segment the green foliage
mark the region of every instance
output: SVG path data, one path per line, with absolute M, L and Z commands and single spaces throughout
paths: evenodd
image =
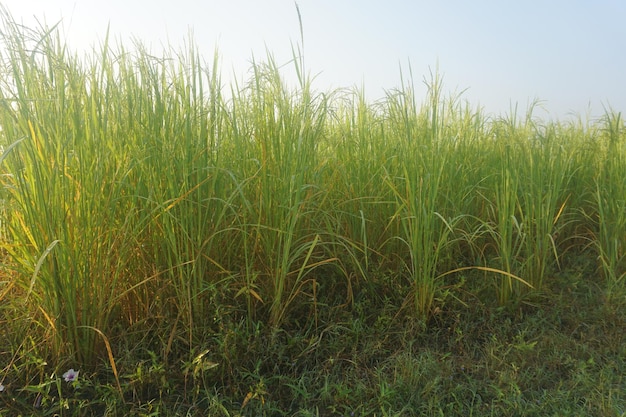
M 626 170 L 626 155 L 624 145 L 624 127 L 621 117 L 621 112 L 617 114 L 607 114 L 605 118 L 606 127 L 605 132 L 607 154 L 596 178 L 595 203 L 597 207 L 597 227 L 598 231 L 594 241 L 598 250 L 601 267 L 607 281 L 607 297 L 610 302 L 616 302 L 622 305 L 626 292 L 625 278 L 626 274 L 626 178 L 623 174 Z
M 109 38 L 83 58 L 66 49 L 56 28 L 25 29 L 2 9 L 0 28 L 0 258 L 0 415 L 41 412 L 59 415 L 510 415 L 623 415 L 625 408 L 624 322 L 626 209 L 624 124 L 620 113 L 609 112 L 595 124 L 540 123 L 531 114 L 492 118 L 462 102 L 459 96 L 444 97 L 439 73 L 425 80 L 426 98 L 420 105 L 412 74 L 380 101 L 368 104 L 363 90 L 316 92 L 305 68 L 301 48 L 292 49 L 297 85 L 290 85 L 270 53 L 264 61 L 252 60 L 249 81 L 226 90 L 221 82 L 217 54 L 207 67 L 192 42 L 182 51 L 167 49 L 158 57 L 138 42 L 130 49 L 112 46 Z M 69 368 L 81 369 L 78 380 L 67 384 L 60 375 Z

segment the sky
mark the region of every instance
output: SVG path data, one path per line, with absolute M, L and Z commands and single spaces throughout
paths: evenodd
M 36 28 L 38 21 L 51 25 L 60 21 L 62 35 L 71 49 L 88 51 L 103 40 L 109 26 L 112 37 L 130 47 L 137 38 L 157 54 L 166 45 L 182 49 L 192 34 L 201 55 L 211 64 L 217 47 L 223 80 L 248 79 L 251 60 L 262 61 L 270 51 L 278 64 L 287 64 L 292 57 L 292 46 L 302 45 L 306 70 L 314 78 L 313 87 L 319 91 L 341 88 L 361 88 L 371 101 L 384 97 L 385 92 L 401 86 L 401 73 L 406 77 L 411 70 L 419 99 L 425 100 L 426 86 L 421 82 L 437 70 L 443 78 L 443 90 L 446 95 L 458 95 L 474 107 L 481 107 L 487 114 L 506 115 L 516 106 L 523 112 L 537 99 L 540 105 L 533 114 L 544 119 L 592 119 L 602 116 L 607 109 L 626 112 L 626 0 L 532 0 L 518 1 L 496 0 L 378 0 L 297 0 L 302 20 L 303 40 L 301 36 L 297 10 L 292 0 L 0 0 L 17 21 Z M 287 65 L 286 74 L 296 75 Z

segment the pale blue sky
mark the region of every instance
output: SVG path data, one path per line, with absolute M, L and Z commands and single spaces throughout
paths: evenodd
M 420 81 L 438 66 L 444 78 L 444 90 L 450 93 L 467 89 L 462 97 L 495 115 L 507 113 L 516 102 L 522 110 L 535 98 L 543 100 L 544 111 L 536 112 L 538 117 L 564 119 L 572 112 L 586 118 L 599 116 L 609 104 L 615 111 L 626 111 L 626 0 L 534 0 L 518 1 L 492 0 L 455 1 L 389 0 L 384 1 L 350 0 L 298 0 L 304 27 L 304 53 L 308 71 L 317 77 L 313 85 L 319 90 L 341 87 L 364 86 L 369 99 L 381 98 L 386 90 L 400 85 L 400 64 L 406 73 L 410 61 L 419 94 L 426 94 Z M 98 43 L 110 22 L 111 33 L 122 40 L 137 37 L 158 53 L 163 43 L 182 48 L 191 27 L 201 52 L 209 62 L 218 46 L 221 58 L 221 69 L 225 79 L 234 72 L 239 80 L 244 78 L 252 56 L 264 58 L 266 45 L 280 64 L 291 59 L 291 43 L 301 42 L 297 15 L 293 0 L 151 0 L 0 0 L 18 20 L 32 26 L 35 15 L 51 24 L 61 19 L 68 44 L 77 50 Z

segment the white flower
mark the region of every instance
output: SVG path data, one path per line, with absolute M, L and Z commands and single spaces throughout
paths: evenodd
M 75 381 L 78 377 L 79 371 L 75 371 L 74 369 L 69 369 L 68 371 L 63 374 L 63 377 L 66 382 L 71 382 Z
M 0 385 L 0 392 L 3 392 L 5 388 L 5 386 L 1 384 Z

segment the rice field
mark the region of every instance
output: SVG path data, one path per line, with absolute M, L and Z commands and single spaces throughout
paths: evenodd
M 192 42 L 184 51 L 172 48 L 156 56 L 139 43 L 124 47 L 109 38 L 83 56 L 67 49 L 55 27 L 31 29 L 18 25 L 4 9 L 0 17 L 0 211 L 0 415 L 460 415 L 566 415 L 623 416 L 626 411 L 626 316 L 626 128 L 621 113 L 608 108 L 600 120 L 543 121 L 533 115 L 533 107 L 507 115 L 489 115 L 445 90 L 441 74 L 433 73 L 419 81 L 410 73 L 382 99 L 371 103 L 356 89 L 317 91 L 296 47 L 290 67 L 299 82 L 291 86 L 271 55 L 252 63 L 246 83 L 222 84 L 218 56 L 207 63 Z

